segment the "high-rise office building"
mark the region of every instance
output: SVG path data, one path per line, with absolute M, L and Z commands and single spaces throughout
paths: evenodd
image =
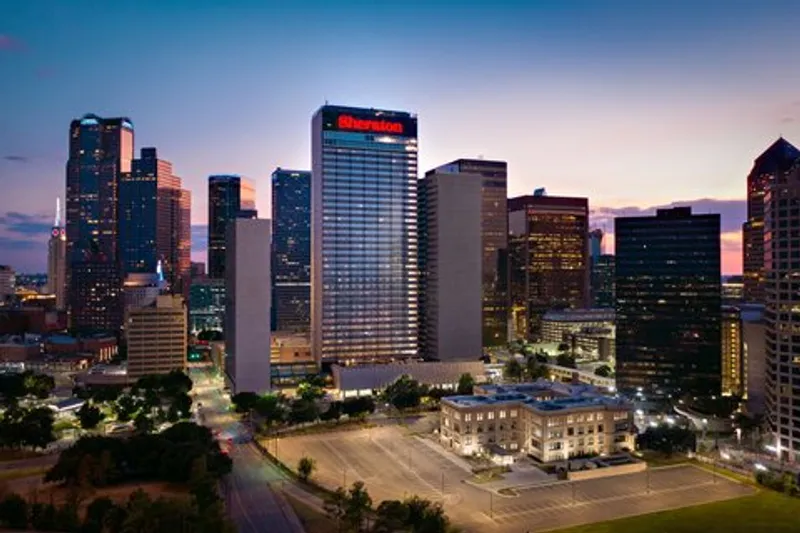
M 800 157 L 800 151 L 781 137 L 776 141 L 756 159 L 747 179 L 747 220 L 743 225 L 743 263 L 744 285 L 744 300 L 748 302 L 764 303 L 764 287 L 764 196 L 776 177 L 788 171 Z
M 616 256 L 615 262 L 617 385 L 621 389 L 645 388 L 666 391 L 687 391 L 705 394 L 720 393 L 721 329 L 720 223 L 719 214 L 693 214 L 690 207 L 657 210 L 656 216 L 624 217 L 615 219 Z
M 71 328 L 78 330 L 104 329 L 117 332 L 122 326 L 120 258 L 118 252 L 118 193 L 121 174 L 130 172 L 133 158 L 134 131 L 132 123 L 126 118 L 104 119 L 93 114 L 71 121 L 70 130 L 69 157 L 66 170 L 66 190 L 67 286 Z
M 225 320 L 224 331 L 227 355 L 225 359 L 226 381 L 234 394 L 242 392 L 264 393 L 270 390 L 271 369 L 270 364 L 271 351 L 270 344 L 270 290 L 271 286 L 270 265 L 270 252 L 271 222 L 264 219 L 233 218 L 228 225 L 226 236 L 226 269 Z
M 235 175 L 214 175 L 209 177 L 208 185 L 208 274 L 210 278 L 221 279 L 226 278 L 225 269 L 225 239 L 228 223 L 246 212 L 246 218 L 254 218 L 256 209 L 255 202 L 255 187 L 248 179 Z
M 155 374 L 165 374 L 175 370 L 186 370 L 187 336 L 186 312 L 183 297 L 176 295 L 159 295 L 151 303 L 138 307 L 130 307 L 125 310 L 125 326 L 127 345 L 128 377 L 135 378 Z
M 418 193 L 420 288 L 420 354 L 427 359 L 446 361 L 479 359 L 482 354 L 484 324 L 483 243 L 482 205 L 484 177 L 479 174 L 441 172 L 437 169 L 429 172 L 420 180 Z
M 311 173 L 307 171 L 288 170 L 279 168 L 272 173 L 272 302 L 272 327 L 273 331 L 306 332 L 310 329 L 311 242 Z
M 601 229 L 597 228 L 589 232 L 589 256 L 591 264 L 595 263 L 603 253 L 603 240 L 604 234 Z
M 765 380 L 767 417 L 776 441 L 771 443 L 781 458 L 793 462 L 800 459 L 800 410 L 797 403 L 800 396 L 800 337 L 796 333 L 800 327 L 800 279 L 797 275 L 800 268 L 800 162 L 787 172 L 778 174 L 767 189 L 764 206 L 764 267 L 766 276 L 765 289 Z
M 743 351 L 742 318 L 740 309 L 732 306 L 723 306 L 721 313 L 721 391 L 722 395 L 739 396 L 744 396 L 746 387 L 745 374 L 746 370 Z
M 61 222 L 61 218 L 60 199 L 57 199 L 56 213 L 53 227 L 51 229 L 50 237 L 48 243 L 48 269 L 47 292 L 54 295 L 56 300 L 56 309 L 66 309 L 66 273 L 67 251 L 66 231 Z
M 592 261 L 590 277 L 591 295 L 591 307 L 596 308 L 615 308 L 614 284 L 615 256 L 608 254 L 602 254 L 594 261 Z
M 10 303 L 15 293 L 16 277 L 15 272 L 11 266 L 7 265 L 0 265 L 0 305 Z
M 190 257 L 190 192 L 181 188 L 183 180 L 173 173 L 172 164 L 168 161 L 159 159 L 155 148 L 143 148 L 139 159 L 133 159 L 131 172 L 121 174 L 119 193 L 119 252 L 124 273 L 153 273 L 160 261 L 164 276 L 172 292 L 181 294 L 188 300 Z
M 503 161 L 495 161 L 479 159 L 459 159 L 429 171 L 428 174 L 480 175 L 482 179 L 480 215 L 482 256 L 481 260 L 482 292 L 482 341 L 484 346 L 504 346 L 508 340 L 509 303 L 508 286 L 508 214 L 506 206 L 507 198 L 507 163 Z
M 585 308 L 589 303 L 589 264 L 588 227 L 589 211 L 587 198 L 556 197 L 539 194 L 508 199 L 511 301 L 514 308 L 523 311 L 517 321 L 517 336 L 533 339 L 540 338 L 541 317 L 550 309 Z
M 312 351 L 318 361 L 359 361 L 413 358 L 418 355 L 417 175 L 417 118 L 405 112 L 333 106 L 326 105 L 317 111 L 312 120 L 312 336 Z

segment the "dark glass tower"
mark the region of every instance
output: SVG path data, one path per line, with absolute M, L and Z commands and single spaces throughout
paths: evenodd
M 764 199 L 766 192 L 777 176 L 787 172 L 800 157 L 800 151 L 781 137 L 776 141 L 756 159 L 747 180 L 747 220 L 743 225 L 743 254 L 744 300 L 748 302 L 764 303 L 764 285 L 765 281 L 764 266 Z
M 509 235 L 509 245 L 511 250 L 510 273 L 513 306 L 516 317 L 514 322 L 518 337 L 537 339 L 541 338 L 541 319 L 545 312 L 552 309 L 586 308 L 589 301 L 589 265 L 588 224 L 589 215 L 588 200 L 584 198 L 559 197 L 537 194 L 508 199 Z
M 614 255 L 606 254 L 601 254 L 592 262 L 591 271 L 591 283 L 592 307 L 597 308 L 614 308 L 615 304 L 614 281 L 615 263 L 615 259 Z
M 188 191 L 181 189 L 181 179 L 173 173 L 172 164 L 157 157 L 156 148 L 143 148 L 139 159 L 133 159 L 132 172 L 121 175 L 119 201 L 120 208 L 119 243 L 123 273 L 155 272 L 159 260 L 172 292 L 182 294 L 188 299 L 189 275 L 189 260 L 190 236 L 189 232 L 190 196 Z
M 482 255 L 481 262 L 482 294 L 482 332 L 483 346 L 494 346 L 505 345 L 508 341 L 509 296 L 508 290 L 508 214 L 506 206 L 507 190 L 507 163 L 503 161 L 494 161 L 478 159 L 460 159 L 431 170 L 426 174 L 453 174 L 478 175 L 482 177 L 480 222 Z
M 417 164 L 417 118 L 405 112 L 332 106 L 324 106 L 316 112 L 312 120 L 312 331 L 312 350 L 318 361 L 364 361 L 412 358 L 418 355 L 418 307 Z
M 616 293 L 616 335 L 617 381 L 619 389 L 645 388 L 665 391 L 679 391 L 719 395 L 721 370 L 721 287 L 720 264 L 720 216 L 716 214 L 693 215 L 689 206 L 670 209 L 658 210 L 656 216 L 616 218 L 615 223 L 616 251 L 615 287 Z
M 297 171 L 278 168 L 272 173 L 272 269 L 272 329 L 276 331 L 286 331 L 305 332 L 310 330 L 311 237 L 311 173 L 307 171 Z
M 122 324 L 121 300 L 118 296 L 121 290 L 120 261 L 118 246 L 118 193 L 121 174 L 130 172 L 133 155 L 134 131 L 132 123 L 126 118 L 104 119 L 95 115 L 86 115 L 80 119 L 73 120 L 70 126 L 69 158 L 66 170 L 66 215 L 68 298 L 70 314 L 70 326 L 77 331 L 100 330 L 118 332 Z
M 247 218 L 255 218 L 255 188 L 249 180 L 236 175 L 214 175 L 209 177 L 208 202 L 208 269 L 209 277 L 215 279 L 225 279 L 225 238 L 227 225 L 232 220 L 240 216 L 243 212 L 247 212 Z

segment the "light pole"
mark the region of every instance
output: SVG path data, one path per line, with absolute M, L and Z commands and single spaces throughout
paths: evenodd
M 572 494 L 572 506 L 575 506 L 576 504 L 576 488 L 574 480 L 571 484 Z
M 493 519 L 493 493 L 490 489 L 489 494 L 490 498 L 490 505 L 489 514 L 491 519 Z
M 342 472 L 343 477 L 343 481 L 342 488 L 345 489 L 346 489 L 346 467 L 343 467 Z
M 442 470 L 441 475 L 441 492 L 443 501 L 444 501 L 445 489 L 445 484 L 444 473 Z
M 651 489 L 650 478 L 650 471 L 649 466 L 646 470 L 646 490 L 647 494 L 650 494 Z

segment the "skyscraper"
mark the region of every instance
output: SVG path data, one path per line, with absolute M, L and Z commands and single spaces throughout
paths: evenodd
M 745 373 L 746 367 L 743 355 L 742 318 L 740 309 L 732 306 L 723 306 L 721 313 L 721 393 L 725 395 L 742 396 L 746 391 Z
M 643 387 L 665 391 L 686 391 L 704 394 L 720 393 L 721 327 L 720 225 L 720 216 L 716 214 L 693 215 L 689 207 L 658 210 L 655 216 L 616 218 L 615 223 L 616 255 L 615 287 L 616 293 L 616 322 L 617 385 L 621 390 Z
M 119 197 L 119 244 L 121 261 L 124 273 L 138 273 L 155 272 L 157 265 L 160 261 L 163 272 L 172 292 L 181 294 L 188 300 L 190 257 L 190 192 L 181 188 L 182 180 L 173 173 L 172 165 L 169 161 L 158 159 L 156 148 L 142 148 L 140 159 L 133 159 L 132 171 L 121 175 Z
M 511 302 L 521 315 L 515 322 L 518 336 L 534 339 L 540 338 L 541 317 L 550 309 L 583 308 L 588 306 L 589 292 L 588 200 L 584 198 L 557 197 L 537 194 L 508 199 Z
M 279 331 L 307 332 L 310 328 L 311 243 L 311 173 L 307 171 L 297 171 L 278 168 L 272 174 L 272 297 L 272 330 Z
M 312 121 L 312 350 L 316 359 L 326 361 L 360 361 L 414 358 L 418 352 L 417 180 L 417 118 L 406 112 L 333 106 L 326 105 L 317 111 Z
M 248 212 L 248 218 L 255 218 L 255 189 L 253 184 L 245 178 L 235 175 L 214 175 L 209 177 L 208 186 L 208 272 L 210 278 L 225 279 L 225 236 L 228 223 L 239 216 L 242 211 Z
M 468 175 L 478 175 L 482 177 L 480 216 L 482 257 L 481 261 L 482 293 L 482 341 L 484 346 L 494 346 L 505 345 L 508 340 L 509 305 L 508 296 L 508 235 L 507 188 L 507 163 L 503 161 L 494 161 L 479 159 L 460 159 L 434 169 L 428 173 Z
M 132 379 L 154 374 L 165 374 L 175 370 L 186 370 L 187 334 L 187 320 L 183 297 L 176 295 L 157 295 L 154 301 L 142 306 L 134 306 L 126 309 L 126 330 L 128 357 L 128 374 Z
M 767 190 L 764 206 L 764 264 L 766 276 L 765 289 L 765 381 L 767 418 L 776 439 L 772 444 L 780 457 L 794 462 L 800 459 L 800 412 L 797 402 L 800 397 L 800 337 L 796 333 L 800 327 L 800 279 L 797 274 L 800 269 L 800 186 L 800 160 L 789 171 L 777 174 Z M 759 354 L 750 352 L 748 358 L 756 358 Z
M 263 219 L 233 218 L 227 226 L 225 320 L 224 331 L 227 355 L 225 362 L 226 380 L 234 393 L 247 392 L 262 393 L 269 392 L 271 381 L 270 287 L 271 283 L 270 268 L 270 250 L 271 222 Z
M 66 258 L 67 250 L 66 231 L 62 225 L 61 220 L 61 216 L 60 199 L 57 199 L 55 220 L 53 225 L 48 243 L 48 269 L 47 292 L 55 296 L 57 309 L 66 309 Z
M 476 360 L 482 356 L 484 313 L 484 287 L 482 273 L 484 250 L 483 241 L 482 206 L 484 177 L 479 174 L 441 172 L 437 170 L 429 171 L 419 183 L 418 197 L 419 207 L 420 318 L 420 350 L 423 357 L 442 361 L 465 360 Z
M 776 177 L 788 171 L 800 157 L 800 151 L 781 137 L 777 140 L 755 160 L 753 167 L 747 178 L 747 220 L 743 225 L 743 262 L 744 284 L 744 301 L 764 303 L 764 197 L 767 190 Z
M 118 250 L 118 195 L 120 175 L 131 171 L 134 137 L 133 125 L 128 118 L 115 118 L 105 119 L 91 114 L 72 121 L 70 129 L 69 158 L 66 171 L 66 216 L 68 299 L 71 327 L 79 331 L 100 329 L 117 332 L 122 324 L 120 264 Z

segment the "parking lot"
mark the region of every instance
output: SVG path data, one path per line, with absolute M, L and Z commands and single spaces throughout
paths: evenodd
M 694 466 L 684 465 L 630 474 L 576 482 L 562 482 L 547 486 L 517 491 L 518 495 L 510 497 L 494 496 L 487 514 L 503 531 L 519 531 L 521 527 L 532 532 L 601 521 L 744 496 L 753 493 L 753 489 Z

